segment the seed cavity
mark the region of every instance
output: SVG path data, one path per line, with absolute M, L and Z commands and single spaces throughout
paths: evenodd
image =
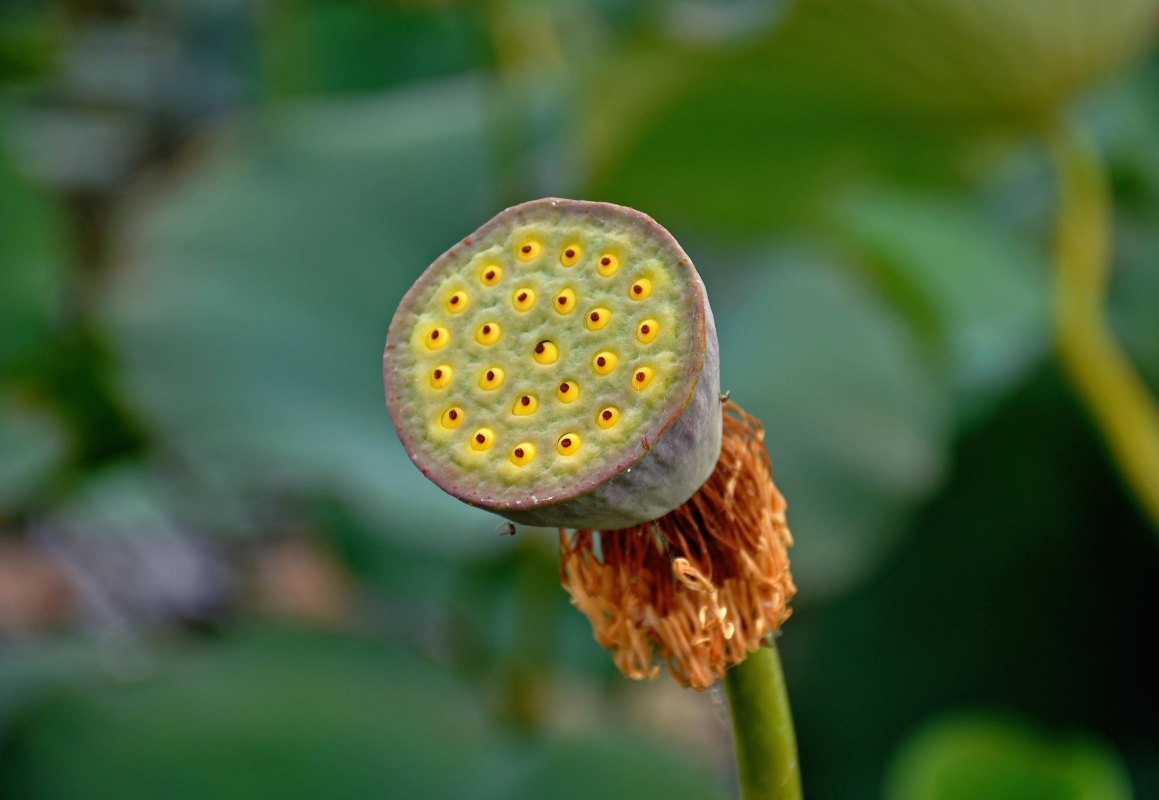
M 478 427 L 472 435 L 470 441 L 471 448 L 476 451 L 485 451 L 491 448 L 494 443 L 495 435 L 493 430 L 488 427 Z
M 646 344 L 652 342 L 656 337 L 659 331 L 659 324 L 657 320 L 650 318 L 642 321 L 638 324 L 636 335 L 639 342 Z
M 564 456 L 570 456 L 575 454 L 579 449 L 581 442 L 581 437 L 576 433 L 570 432 L 562 435 L 557 441 L 557 451 Z
M 579 244 L 570 244 L 562 251 L 560 259 L 561 263 L 564 267 L 571 267 L 575 265 L 582 255 L 583 249 Z
M 512 408 L 512 414 L 518 416 L 526 416 L 535 412 L 538 407 L 538 400 L 536 396 L 532 394 L 522 394 L 517 397 Z
M 585 316 L 585 326 L 590 330 L 601 330 L 607 325 L 611 317 L 611 311 L 603 307 L 597 307 L 589 310 Z
M 503 271 L 501 266 L 497 264 L 491 264 L 484 267 L 479 274 L 479 279 L 482 284 L 489 287 L 498 284 L 502 278 Z
M 510 459 L 515 466 L 524 466 L 531 462 L 535 456 L 535 447 L 533 443 L 529 442 L 521 442 L 512 449 Z
M 426 336 L 425 341 L 427 348 L 431 350 L 439 350 L 446 346 L 450 340 L 450 333 L 448 329 L 442 326 L 438 326 L 431 330 Z
M 534 306 L 536 299 L 536 294 L 534 290 L 529 287 L 523 287 L 515 291 L 512 296 L 512 303 L 517 310 L 522 312 L 530 310 Z
M 453 314 L 458 314 L 465 310 L 469 303 L 469 295 L 464 291 L 460 290 L 452 293 L 448 298 L 446 302 L 446 307 L 449 312 Z
M 440 364 L 434 368 L 431 373 L 430 382 L 431 386 L 436 389 L 443 389 L 450 383 L 454 372 L 452 367 L 447 364 Z
M 629 289 L 628 295 L 630 299 L 639 301 L 648 298 L 652 292 L 652 282 L 647 278 L 639 278 L 633 283 Z
M 604 277 L 610 277 L 618 271 L 620 264 L 620 260 L 616 255 L 609 253 L 604 253 L 597 262 L 597 272 Z
M 612 372 L 618 363 L 618 358 L 615 353 L 608 351 L 601 351 L 594 356 L 592 362 L 592 370 L 598 375 L 605 376 Z
M 534 239 L 528 239 L 523 241 L 517 249 L 516 256 L 521 262 L 526 263 L 533 261 L 539 256 L 542 250 L 542 246 L 540 242 Z
M 580 390 L 578 385 L 573 379 L 559 383 L 556 394 L 558 400 L 564 404 L 575 402 L 580 397 Z
M 557 346 L 550 340 L 543 340 L 538 342 L 533 350 L 533 357 L 538 363 L 547 365 L 555 363 L 559 357 L 559 351 Z
M 488 322 L 478 328 L 475 335 L 476 341 L 483 345 L 493 345 L 498 341 L 501 335 L 501 326 L 496 322 Z
M 563 315 L 567 315 L 573 312 L 576 306 L 576 296 L 574 291 L 569 288 L 565 288 L 558 293 L 554 299 L 553 306 L 557 313 Z
M 441 425 L 447 429 L 454 429 L 460 426 L 464 419 L 464 412 L 462 408 L 457 406 L 452 406 L 444 411 L 440 419 Z
M 499 388 L 503 383 L 505 375 L 504 370 L 500 367 L 494 366 L 481 373 L 479 380 L 479 386 L 485 390 L 493 390 Z
M 620 416 L 620 412 L 618 408 L 614 406 L 605 406 L 596 414 L 596 422 L 599 427 L 606 430 L 614 427 L 619 420 Z
M 632 387 L 637 391 L 641 391 L 649 385 L 654 376 L 654 372 L 651 367 L 646 366 L 635 369 L 631 379 Z

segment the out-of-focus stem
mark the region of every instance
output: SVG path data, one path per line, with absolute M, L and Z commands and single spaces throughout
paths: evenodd
M 726 673 L 724 681 L 732 715 L 741 788 L 744 800 L 800 800 L 802 795 L 796 740 L 782 667 L 774 644 L 770 642 Z
M 1059 204 L 1056 249 L 1057 272 L 1056 323 L 1057 348 L 1063 369 L 1092 416 L 1125 481 L 1159 535 L 1159 408 L 1143 381 L 1114 338 L 1104 316 L 1110 260 L 1110 223 L 1111 207 L 1104 165 L 1090 136 L 1076 120 L 1070 118 L 1057 127 L 1049 144 L 1059 182 Z

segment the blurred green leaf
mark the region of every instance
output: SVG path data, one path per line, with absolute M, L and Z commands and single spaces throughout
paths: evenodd
M 877 191 L 846 194 L 834 207 L 835 222 L 860 256 L 869 260 L 877 269 L 896 304 L 945 351 L 957 390 L 971 397 L 992 396 L 1024 375 L 1049 347 L 1048 291 L 1046 254 L 998 225 L 973 203 L 944 196 Z
M 41 486 L 51 470 L 58 465 L 65 454 L 64 436 L 53 419 L 40 413 L 19 407 L 0 393 L 0 518 L 6 512 L 18 507 L 31 493 Z
M 20 356 L 50 333 L 56 316 L 65 253 L 57 211 L 48 198 L 19 174 L 8 153 L 0 146 L 0 376 Z
M 1039 129 L 1058 104 L 1136 55 L 1151 41 L 1158 3 L 1146 0 L 1009 3 L 998 0 L 861 0 L 797 0 L 782 15 L 765 14 L 738 27 L 734 36 L 714 37 L 711 17 L 736 13 L 736 6 L 697 6 L 708 20 L 676 29 L 676 35 L 624 43 L 615 57 L 601 60 L 589 87 L 580 136 L 595 194 L 644 209 L 661 219 L 694 221 L 727 230 L 751 231 L 809 219 L 829 190 L 868 175 L 941 182 L 972 176 L 1010 139 Z
M 958 714 L 930 723 L 915 732 L 895 756 L 884 794 L 886 800 L 1087 800 L 1132 800 L 1130 781 L 1121 759 L 1110 747 L 1087 736 L 1053 737 L 1024 722 L 1002 716 Z
M 477 81 L 459 81 L 357 100 L 305 103 L 241 125 L 232 149 L 224 143 L 184 182 L 140 208 L 132 261 L 111 293 L 106 314 L 124 356 L 126 382 L 136 402 L 169 445 L 203 471 L 237 490 L 286 486 L 336 494 L 373 519 L 384 532 L 420 546 L 452 551 L 496 546 L 495 520 L 443 495 L 407 461 L 385 411 L 380 364 L 387 327 L 401 295 L 435 257 L 493 213 L 487 169 L 483 90 Z
M 740 405 L 763 421 L 776 481 L 789 502 L 789 523 L 797 535 L 793 555 L 794 575 L 812 600 L 843 588 L 872 570 L 895 542 L 903 516 L 938 486 L 946 466 L 950 396 L 947 383 L 927 361 L 915 333 L 896 317 L 853 272 L 805 255 L 768 259 L 761 269 L 729 272 L 730 286 L 710 285 L 721 341 L 722 385 Z

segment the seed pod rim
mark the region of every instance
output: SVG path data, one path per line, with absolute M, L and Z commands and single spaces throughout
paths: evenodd
M 528 510 L 562 503 L 592 492 L 639 462 L 676 423 L 695 395 L 707 352 L 707 300 L 702 283 L 689 256 L 666 229 L 642 211 L 611 203 L 549 197 L 522 203 L 503 210 L 439 256 L 417 279 L 397 307 L 389 327 L 383 361 L 383 374 L 387 408 L 406 454 L 425 476 L 449 494 L 469 504 L 499 512 Z M 422 462 L 421 439 L 404 424 L 402 387 L 397 382 L 406 378 L 392 371 L 390 364 L 392 351 L 407 345 L 411 321 L 418 315 L 421 295 L 444 277 L 444 271 L 456 264 L 464 248 L 469 248 L 498 229 L 538 220 L 544 210 L 589 216 L 634 230 L 670 254 L 676 282 L 691 301 L 692 313 L 680 323 L 686 326 L 693 349 L 650 424 L 640 428 L 634 440 L 615 461 L 592 465 L 580 479 L 557 490 L 541 492 L 530 486 L 516 497 L 504 498 L 463 487 L 456 482 L 454 474 Z

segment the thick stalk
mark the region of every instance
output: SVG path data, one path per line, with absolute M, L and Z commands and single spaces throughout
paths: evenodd
M 1095 145 L 1076 119 L 1060 124 L 1051 140 L 1051 153 L 1059 179 L 1059 205 L 1056 247 L 1057 289 L 1055 321 L 1058 351 L 1063 369 L 1094 420 L 1124 480 L 1159 535 L 1159 410 L 1147 387 L 1114 338 L 1104 316 L 1110 261 L 1110 200 L 1105 169 Z
M 743 800 L 800 800 L 802 793 L 795 735 L 783 672 L 775 644 L 771 642 L 726 673 L 724 681 L 732 715 L 741 788 Z

